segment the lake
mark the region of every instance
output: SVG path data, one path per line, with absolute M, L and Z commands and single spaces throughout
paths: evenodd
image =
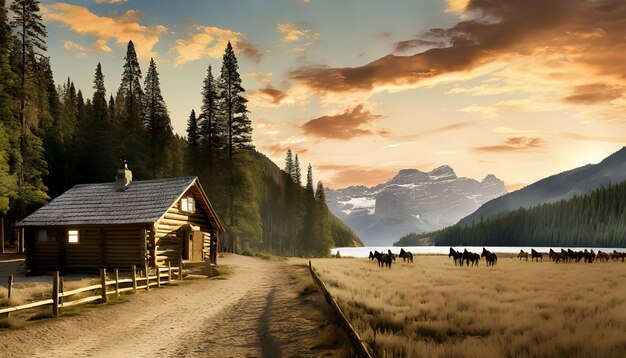
M 386 252 L 390 249 L 394 253 L 399 254 L 401 247 L 387 246 L 377 246 L 375 247 L 343 247 L 330 249 L 333 256 L 339 250 L 341 257 L 368 257 L 370 251 L 376 250 L 380 252 Z M 512 253 L 516 254 L 523 250 L 529 254 L 532 248 L 539 252 L 548 253 L 551 248 L 555 251 L 560 251 L 562 248 L 566 250 L 570 247 L 526 247 L 502 246 L 497 247 L 491 246 L 485 246 L 486 249 L 497 253 Z M 451 246 L 403 246 L 404 251 L 409 251 L 415 254 L 443 254 L 447 255 Z M 593 249 L 595 253 L 601 251 L 609 253 L 613 252 L 614 248 L 578 247 L 571 247 L 575 251 L 581 251 Z M 465 249 L 471 252 L 481 253 L 484 246 L 453 246 L 454 250 L 461 251 Z M 619 252 L 624 251 L 624 248 L 615 248 Z

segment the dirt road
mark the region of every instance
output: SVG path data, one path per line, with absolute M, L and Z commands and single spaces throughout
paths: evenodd
M 30 324 L 19 330 L 0 332 L 0 351 L 2 356 L 71 357 L 180 357 L 269 357 L 292 356 L 343 356 L 347 346 L 343 336 L 334 325 L 332 315 L 318 292 L 308 295 L 299 294 L 306 282 L 306 268 L 279 262 L 234 255 L 230 255 L 219 261 L 231 272 L 225 279 L 200 279 L 184 282 L 178 286 L 155 289 L 148 293 L 127 296 L 128 303 L 102 306 L 84 311 L 79 315 Z

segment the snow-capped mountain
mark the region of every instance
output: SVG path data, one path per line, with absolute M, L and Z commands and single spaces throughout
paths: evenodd
M 451 167 L 444 165 L 426 173 L 415 169 L 401 169 L 396 176 L 387 182 L 370 188 L 363 186 L 353 186 L 342 189 L 326 189 L 326 198 L 328 206 L 333 213 L 340 218 L 357 233 L 365 245 L 390 245 L 403 235 L 413 232 L 419 233 L 436 230 L 455 224 L 462 218 L 473 212 L 486 202 L 507 193 L 503 182 L 493 175 L 489 175 L 481 181 L 457 176 Z

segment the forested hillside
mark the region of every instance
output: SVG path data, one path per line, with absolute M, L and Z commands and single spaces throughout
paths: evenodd
M 198 83 L 198 92 L 202 91 L 202 103 L 198 103 L 199 113 L 191 109 L 186 139 L 174 133 L 165 101 L 161 93 L 157 63 L 151 60 L 144 79 L 132 40 L 128 44 L 126 55 L 120 66 L 123 72 L 120 85 L 115 95 L 107 95 L 104 72 L 100 64 L 94 64 L 93 95 L 88 98 L 69 78 L 60 85 L 55 83 L 49 57 L 45 57 L 47 32 L 40 15 L 39 0 L 18 0 L 11 2 L 9 18 L 5 0 L 0 0 L 0 215 L 8 228 L 36 209 L 76 184 L 112 181 L 122 159 L 126 160 L 135 180 L 188 175 L 198 175 L 227 230 L 223 237 L 224 248 L 240 251 L 247 247 L 285 255 L 328 255 L 331 245 L 360 245 L 358 238 L 329 212 L 323 200 L 313 191 L 312 170 L 306 188 L 253 148 L 252 126 L 236 57 L 230 42 L 225 50 L 219 76 L 214 77 L 210 65 L 203 85 Z M 6 230 L 7 239 L 14 240 L 14 230 Z
M 620 184 L 602 187 L 587 195 L 574 197 L 568 200 L 562 200 L 555 203 L 545 204 L 528 209 L 522 208 L 512 211 L 495 215 L 487 219 L 466 226 L 458 224 L 436 232 L 416 236 L 411 240 L 406 239 L 395 243 L 399 246 L 414 245 L 416 240 L 429 237 L 438 245 L 487 246 L 557 246 L 626 247 L 626 181 Z

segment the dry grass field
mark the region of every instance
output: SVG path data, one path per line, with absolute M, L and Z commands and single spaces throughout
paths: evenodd
M 359 334 L 371 347 L 375 347 L 375 356 L 400 357 L 626 357 L 626 263 L 575 263 L 565 264 L 520 262 L 515 258 L 500 258 L 496 267 L 487 267 L 482 259 L 479 267 L 455 267 L 450 259 L 444 256 L 416 256 L 413 265 L 396 261 L 392 269 L 378 268 L 376 263 L 363 258 L 323 259 L 313 260 L 313 265 Z

